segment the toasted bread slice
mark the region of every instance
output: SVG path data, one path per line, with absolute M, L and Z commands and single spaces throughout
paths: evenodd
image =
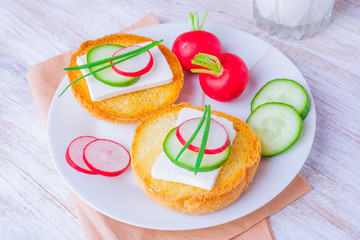
M 210 213 L 223 208 L 236 201 L 252 180 L 260 161 L 260 140 L 246 123 L 239 119 L 221 112 L 211 111 L 214 115 L 225 118 L 233 122 L 234 128 L 236 131 L 236 136 L 231 148 L 231 154 L 228 160 L 222 167 L 212 190 L 207 190 L 180 183 L 161 180 L 152 178 L 151 173 L 151 169 L 163 150 L 163 141 L 170 130 L 174 127 L 180 110 L 185 107 L 203 110 L 202 108 L 192 106 L 189 104 L 183 103 L 174 106 L 164 111 L 155 114 L 146 119 L 136 128 L 131 149 L 131 154 L 132 160 L 131 165 L 136 180 L 144 192 L 155 202 L 163 206 L 181 213 L 192 214 L 203 214 Z
M 85 109 L 92 115 L 100 119 L 114 123 L 125 124 L 135 124 L 139 123 L 149 115 L 157 111 L 168 108 L 177 100 L 183 85 L 183 74 L 181 66 L 175 55 L 168 48 L 160 44 L 158 46 L 165 57 L 173 74 L 173 82 L 168 84 L 138 91 L 95 102 L 91 100 L 86 81 L 83 79 L 72 85 L 72 90 L 75 97 L 81 106 Z M 152 39 L 132 34 L 112 34 L 96 40 L 84 42 L 77 51 L 71 56 L 70 67 L 77 66 L 76 58 L 85 54 L 92 48 L 98 45 L 109 43 L 119 44 L 124 46 L 128 46 L 145 42 L 152 41 Z M 79 69 L 74 71 L 67 71 L 70 83 L 83 75 Z

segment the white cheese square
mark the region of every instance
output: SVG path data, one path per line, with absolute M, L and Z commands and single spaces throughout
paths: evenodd
M 85 78 L 86 80 L 92 101 L 99 101 L 116 96 L 145 89 L 160 86 L 166 84 L 171 83 L 173 79 L 173 74 L 166 59 L 158 47 L 157 45 L 149 50 L 153 57 L 153 66 L 149 72 L 141 76 L 139 80 L 134 84 L 129 86 L 123 87 L 113 87 L 103 83 L 99 81 L 92 75 Z M 82 56 L 77 57 L 77 64 L 80 65 L 87 64 L 87 54 Z M 81 69 L 82 74 L 84 75 L 89 73 L 89 69 Z M 137 45 L 144 46 L 151 42 L 145 42 Z
M 163 151 L 162 153 L 154 165 L 151 172 L 153 178 L 158 179 L 186 184 L 201 188 L 207 190 L 211 190 L 214 185 L 221 168 L 212 171 L 206 172 L 199 172 L 195 176 L 194 172 L 184 169 L 175 165 L 171 161 Z M 176 123 L 176 127 L 186 120 L 202 116 L 203 112 L 193 109 L 188 108 L 183 108 L 180 112 Z M 236 132 L 233 127 L 233 122 L 226 119 L 213 115 L 210 117 L 222 124 L 225 128 L 228 134 L 231 143 L 235 140 Z

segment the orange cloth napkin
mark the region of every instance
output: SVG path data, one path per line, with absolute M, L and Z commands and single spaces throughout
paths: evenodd
M 70 190 L 69 193 L 74 207 L 78 215 L 81 227 L 86 238 L 95 240 L 104 239 L 108 240 L 117 239 L 180 239 L 234 239 L 238 240 L 265 239 L 274 239 L 267 217 L 283 208 L 307 192 L 311 190 L 311 187 L 299 174 L 289 185 L 286 189 L 270 202 L 261 208 L 243 217 L 228 223 L 208 228 L 194 230 L 176 231 L 167 231 L 146 229 L 130 225 L 113 219 L 97 211 L 89 206 Z M 36 65 L 31 68 L 26 75 L 32 92 L 41 114 L 46 122 L 51 100 L 59 84 L 67 73 L 61 69 L 67 66 L 71 55 L 76 50 L 71 51 L 47 60 Z M 126 32 L 138 28 L 160 23 L 153 14 L 149 14 L 131 26 L 120 32 Z

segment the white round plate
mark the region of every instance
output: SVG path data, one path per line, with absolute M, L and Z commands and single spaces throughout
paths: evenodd
M 314 103 L 308 86 L 304 78 L 295 65 L 282 53 L 267 43 L 247 33 L 226 26 L 214 24 L 207 24 L 206 29 L 219 37 L 223 47 L 223 52 L 231 52 L 241 57 L 250 69 L 256 65 L 251 71 L 247 87 L 241 96 L 234 101 L 227 103 L 220 103 L 205 97 L 205 104 L 211 104 L 212 109 L 225 112 L 246 121 L 250 113 L 250 103 L 256 92 L 267 82 L 276 78 L 287 78 L 295 80 L 304 86 L 309 95 L 311 103 L 311 109 L 303 124 L 302 136 L 293 147 L 287 151 L 274 157 L 262 159 L 253 181 L 236 202 L 225 208 L 213 213 L 199 216 L 181 214 L 160 206 L 155 203 L 144 194 L 134 179 L 131 167 L 122 175 L 115 177 L 106 177 L 98 175 L 89 175 L 81 173 L 71 168 L 65 161 L 65 152 L 72 139 L 84 135 L 90 135 L 100 138 L 111 139 L 118 142 L 130 150 L 135 125 L 117 125 L 108 123 L 92 117 L 81 108 L 74 98 L 71 91 L 67 91 L 61 98 L 56 98 L 68 83 L 67 77 L 62 81 L 55 95 L 51 105 L 48 121 L 49 141 L 51 155 L 60 173 L 72 189 L 80 198 L 99 211 L 113 218 L 126 223 L 150 229 L 173 230 L 184 230 L 204 228 L 226 223 L 246 215 L 261 207 L 270 201 L 289 185 L 298 173 L 306 160 L 313 142 L 316 124 Z M 163 44 L 171 49 L 174 39 L 182 33 L 188 31 L 188 26 L 184 23 L 171 23 L 152 26 L 133 31 L 133 33 L 157 40 L 164 39 Z M 201 102 L 201 91 L 196 74 L 185 73 L 184 86 L 181 94 L 177 102 L 187 102 L 199 106 Z M 265 54 L 266 56 L 256 64 Z

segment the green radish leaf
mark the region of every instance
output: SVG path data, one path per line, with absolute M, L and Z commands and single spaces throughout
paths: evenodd
M 199 26 L 200 30 L 203 30 L 203 27 L 205 23 L 205 21 L 209 12 L 209 10 L 207 10 L 204 16 L 200 26 L 200 28 Z
M 199 28 L 199 20 L 198 13 L 196 12 L 194 12 L 194 22 L 195 28 L 194 26 L 195 30 L 202 30 L 200 29 Z
M 205 21 L 209 12 L 209 10 L 207 10 L 202 20 L 201 24 L 200 25 L 198 12 L 193 12 L 195 13 L 189 12 L 189 19 L 190 27 L 192 31 L 202 31 L 205 23 Z
M 222 72 L 223 68 L 223 66 L 221 64 L 219 59 L 215 56 L 203 53 L 198 53 L 191 62 L 192 64 L 200 66 L 205 68 L 207 69 L 191 69 L 191 72 L 194 73 L 205 73 L 217 76 Z
M 189 21 L 191 30 L 195 31 L 193 30 L 195 30 L 194 25 L 194 16 L 192 12 L 189 12 Z

